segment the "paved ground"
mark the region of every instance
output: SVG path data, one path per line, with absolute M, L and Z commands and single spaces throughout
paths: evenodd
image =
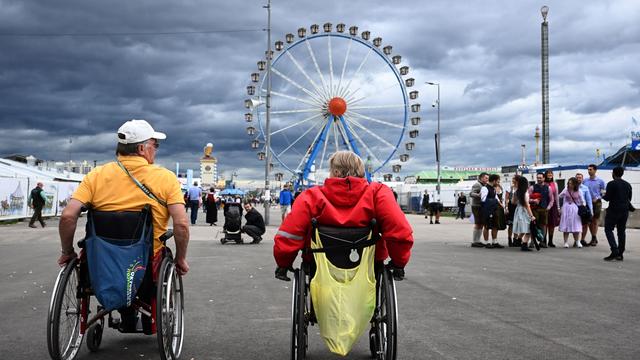
M 408 215 L 414 227 L 416 241 L 405 281 L 397 284 L 400 312 L 399 359 L 640 359 L 640 351 L 635 343 L 640 337 L 640 231 L 628 230 L 628 248 L 624 262 L 606 263 L 601 259 L 609 253 L 602 240 L 598 247 L 581 249 L 544 249 L 540 252 L 522 253 L 516 249 L 478 249 L 468 247 L 472 227 L 467 222 L 445 218 L 442 225 L 428 225 L 419 215 Z M 290 284 L 273 279 L 272 239 L 277 227 L 270 226 L 264 242 L 258 245 L 221 245 L 218 240 L 220 228 L 199 224 L 192 227 L 189 259 L 192 270 L 185 279 L 186 305 L 186 337 L 182 359 L 287 359 L 289 348 Z M 5 359 L 47 359 L 45 319 L 50 294 L 58 269 L 55 263 L 58 252 L 57 221 L 49 220 L 47 229 L 28 229 L 25 222 L 0 227 L 0 310 L 0 351 Z M 78 359 L 124 359 L 158 358 L 155 338 L 142 335 L 122 335 L 113 330 L 106 330 L 100 353 L 91 354 L 83 347 Z M 315 328 L 310 328 L 310 359 L 338 359 L 327 351 Z M 369 351 L 364 337 L 354 348 L 348 359 L 366 359 Z M 272 215 L 278 218 L 279 212 L 274 208 Z

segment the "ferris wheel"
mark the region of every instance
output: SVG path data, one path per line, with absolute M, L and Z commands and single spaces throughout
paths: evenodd
M 321 28 L 316 24 L 310 26 L 308 35 L 306 28 L 299 28 L 296 35 L 287 33 L 284 41 L 275 41 L 275 52 L 265 52 L 265 57 L 271 56 L 270 149 L 273 159 L 294 176 L 303 181 L 320 182 L 328 176 L 329 156 L 338 150 L 351 150 L 364 159 L 368 176 L 383 173 L 385 178 L 390 178 L 389 170 L 400 173 L 403 163 L 408 161 L 418 135 L 420 104 L 416 102 L 418 91 L 409 91 L 416 81 L 408 76 L 409 67 L 401 64 L 401 55 L 392 55 L 392 45 L 382 45 L 382 37 L 372 38 L 369 30 L 359 33 L 357 25 L 347 29 L 345 24 L 337 24 L 334 31 L 331 23 L 325 23 Z M 252 136 L 251 147 L 258 151 L 258 159 L 265 160 L 265 127 L 266 105 L 267 85 L 266 60 L 257 62 L 258 71 L 251 74 L 251 84 L 246 88 L 250 99 L 245 100 L 247 129 L 247 134 Z

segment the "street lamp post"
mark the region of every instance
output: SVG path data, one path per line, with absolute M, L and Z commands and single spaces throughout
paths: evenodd
M 271 96 L 271 69 L 272 61 L 271 38 L 271 0 L 268 0 L 268 4 L 264 6 L 267 10 L 268 17 L 267 28 L 267 40 L 268 44 L 266 56 L 267 60 L 266 79 L 267 84 L 266 105 L 265 139 L 265 151 L 266 155 L 265 168 L 265 196 L 266 194 L 264 214 L 265 225 L 269 225 L 270 215 L 270 204 L 271 200 L 269 176 L 271 160 L 270 141 L 271 136 L 270 131 L 270 118 Z
M 440 140 L 441 136 L 440 131 L 440 83 L 426 82 L 427 85 L 437 86 L 437 98 L 436 102 L 437 106 L 437 129 L 435 137 L 436 152 L 437 174 L 437 185 L 436 189 L 437 195 L 437 201 L 441 201 L 440 195 L 441 189 L 441 183 L 440 160 Z

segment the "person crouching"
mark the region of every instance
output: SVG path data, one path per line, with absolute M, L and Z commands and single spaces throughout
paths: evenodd
M 242 228 L 242 232 L 247 234 L 253 238 L 252 244 L 258 244 L 262 239 L 261 235 L 262 235 L 266 232 L 263 216 L 254 208 L 250 202 L 245 202 L 244 204 L 246 224 Z

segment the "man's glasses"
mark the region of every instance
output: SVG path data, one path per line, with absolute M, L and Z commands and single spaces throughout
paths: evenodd
M 153 142 L 155 143 L 147 143 L 147 144 L 151 145 L 156 149 L 160 148 L 159 147 L 159 143 L 157 142 Z

